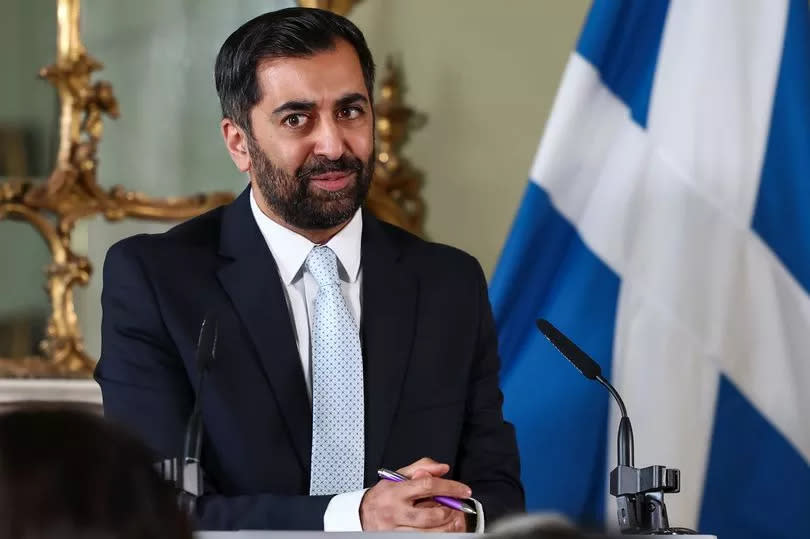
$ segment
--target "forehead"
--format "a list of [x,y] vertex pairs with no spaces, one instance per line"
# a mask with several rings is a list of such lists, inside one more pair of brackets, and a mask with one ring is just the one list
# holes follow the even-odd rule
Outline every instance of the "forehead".
[[345,40],[338,40],[334,48],[319,52],[311,56],[275,58],[262,61],[257,68],[257,77],[261,90],[262,99],[258,106],[271,106],[293,100],[303,100],[322,104],[337,100],[348,93],[359,93],[368,97],[359,58],[353,47]]

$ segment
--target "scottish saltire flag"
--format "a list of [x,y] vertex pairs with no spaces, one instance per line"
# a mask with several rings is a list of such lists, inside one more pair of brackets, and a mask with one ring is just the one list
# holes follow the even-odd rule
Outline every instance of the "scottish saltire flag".
[[607,473],[616,464],[615,435],[619,416],[602,387],[581,377],[536,331],[534,319],[546,317],[595,358],[626,400],[636,437],[636,466],[660,464],[681,469],[682,492],[666,497],[671,523],[726,537],[801,537],[810,513],[810,23],[807,0],[595,0],[566,71],[530,174],[530,181],[492,281],[490,290],[500,337],[505,413],[517,428],[529,509],[556,509],[584,523],[615,522],[615,502],[607,494]]

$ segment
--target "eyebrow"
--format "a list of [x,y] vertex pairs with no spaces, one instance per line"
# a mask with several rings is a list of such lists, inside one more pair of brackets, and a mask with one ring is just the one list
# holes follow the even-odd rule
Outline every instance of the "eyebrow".
[[311,110],[315,108],[315,102],[311,101],[288,101],[280,106],[273,110],[272,114],[276,115],[283,112],[296,112],[307,111]]
[[355,92],[346,95],[339,99],[336,104],[337,106],[336,108],[344,107],[351,104],[358,102],[368,104],[369,100],[363,94]]
[[[284,103],[272,111],[272,115],[276,115],[285,112],[304,112],[313,110],[317,105],[314,101],[292,100]],[[360,102],[367,104],[369,101],[367,97],[360,93],[356,92],[343,95],[336,103],[336,108],[344,107],[353,103]]]

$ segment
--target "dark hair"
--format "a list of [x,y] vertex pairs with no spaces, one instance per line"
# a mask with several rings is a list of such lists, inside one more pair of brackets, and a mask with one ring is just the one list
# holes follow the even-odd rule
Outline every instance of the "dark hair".
[[373,99],[375,68],[371,53],[360,30],[346,18],[325,10],[308,8],[292,7],[260,15],[242,25],[226,39],[216,58],[214,75],[216,88],[220,100],[223,118],[228,118],[251,134],[250,111],[262,98],[257,78],[257,67],[260,61],[273,58],[298,57],[307,57],[323,51],[335,49],[336,40],[343,39],[352,45],[359,58],[369,99]]
[[514,514],[503,517],[491,525],[488,523],[487,531],[490,538],[495,539],[609,539],[613,536],[604,535],[575,526],[568,518],[559,513],[549,512]]
[[191,539],[190,527],[185,516],[179,511],[172,488],[157,475],[152,466],[152,455],[142,444],[99,417],[75,410],[57,409],[23,409],[0,416],[0,538],[49,539],[76,539],[90,537],[101,539],[143,539],[152,538]]

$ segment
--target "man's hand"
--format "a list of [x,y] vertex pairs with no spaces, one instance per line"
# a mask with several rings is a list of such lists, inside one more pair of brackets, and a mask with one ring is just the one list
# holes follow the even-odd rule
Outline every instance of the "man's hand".
[[435,502],[430,498],[439,495],[461,498],[471,497],[470,487],[455,481],[440,478],[449,471],[449,465],[424,458],[396,471],[411,478],[400,483],[382,480],[366,492],[360,505],[360,515],[363,531],[380,531],[384,530],[405,531],[433,531],[462,532],[466,530],[464,513],[443,506]]

